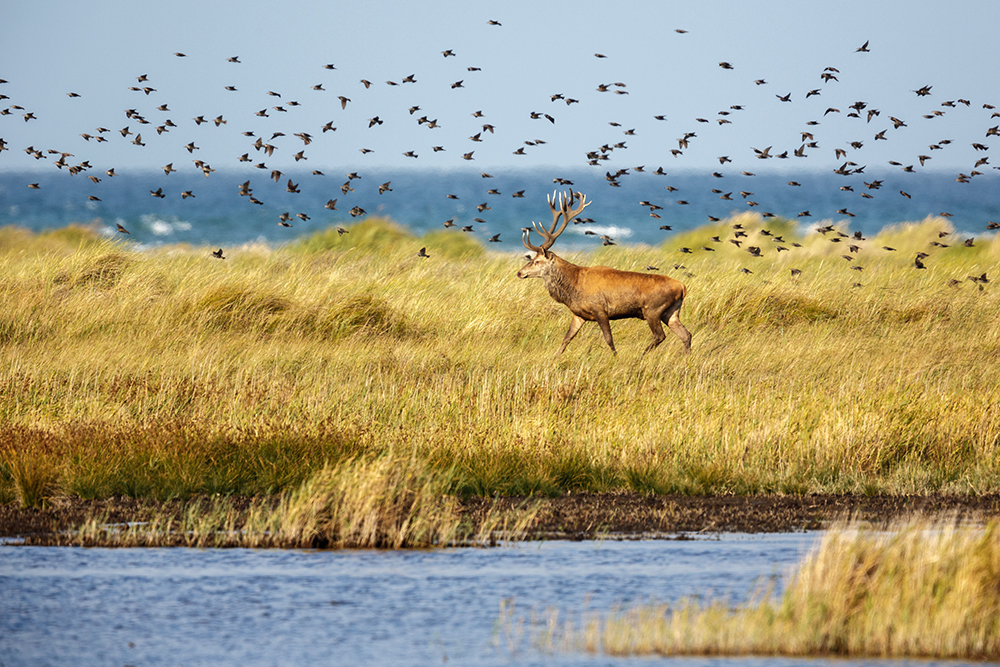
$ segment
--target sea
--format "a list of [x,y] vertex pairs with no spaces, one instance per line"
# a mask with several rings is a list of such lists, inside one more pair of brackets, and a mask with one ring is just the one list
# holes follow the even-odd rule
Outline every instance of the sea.
[[[0,226],[18,226],[37,232],[78,224],[87,225],[108,236],[127,238],[141,249],[173,244],[230,248],[257,243],[279,246],[330,227],[348,227],[370,216],[388,217],[417,235],[447,228],[450,234],[469,233],[484,244],[499,233],[492,250],[523,252],[520,230],[533,222],[552,223],[546,196],[571,190],[585,194],[591,203],[557,243],[560,248],[582,249],[599,246],[606,235],[617,245],[659,245],[673,236],[745,212],[795,220],[803,233],[820,224],[842,223],[846,229],[870,236],[889,226],[938,216],[956,232],[972,237],[987,233],[987,224],[1000,220],[1000,175],[993,169],[964,181],[953,173],[890,171],[844,175],[828,172],[778,171],[750,174],[737,171],[657,173],[649,166],[619,171],[543,168],[527,170],[465,171],[391,170],[351,172],[349,168],[285,173],[276,178],[262,170],[212,172],[206,177],[197,168],[170,173],[147,171],[110,175],[92,169],[73,175],[63,171],[0,171]],[[116,229],[119,224],[130,232],[127,237]],[[278,224],[284,214],[291,228]]]

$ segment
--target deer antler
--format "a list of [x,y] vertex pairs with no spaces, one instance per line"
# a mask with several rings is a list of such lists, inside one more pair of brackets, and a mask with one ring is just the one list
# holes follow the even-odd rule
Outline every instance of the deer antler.
[[[541,246],[535,246],[529,242],[530,228],[524,228],[522,241],[527,248],[536,252],[542,252],[551,247],[564,230],[569,222],[580,213],[591,203],[586,201],[586,195],[570,190],[568,197],[563,193],[558,193],[558,209],[555,205],[557,197],[555,192],[546,198],[553,215],[552,225],[547,230],[539,223],[533,221],[532,224],[536,232],[544,239]],[[578,198],[580,202],[579,206],[571,210],[567,208],[573,205]],[[564,218],[557,231],[556,227],[560,216]]]

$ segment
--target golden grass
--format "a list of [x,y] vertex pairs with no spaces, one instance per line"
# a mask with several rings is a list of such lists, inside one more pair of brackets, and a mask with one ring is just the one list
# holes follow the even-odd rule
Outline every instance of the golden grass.
[[[661,247],[611,248],[567,255],[570,260],[637,270],[654,263],[689,286],[682,319],[694,336],[693,354],[685,357],[672,337],[643,358],[650,331],[639,321],[613,322],[619,355],[611,356],[596,326],[588,325],[559,360],[552,357],[569,323],[569,311],[551,300],[539,281],[515,279],[522,253],[488,254],[461,234],[435,233],[419,239],[383,221],[363,222],[346,235],[322,234],[287,248],[231,248],[225,261],[214,260],[205,249],[170,247],[138,253],[126,242],[102,241],[87,233],[35,235],[0,229],[0,500],[36,503],[18,489],[17,460],[44,460],[53,474],[46,491],[94,499],[118,494],[164,500],[207,494],[273,495],[292,491],[327,468],[364,456],[419,461],[430,470],[449,471],[449,493],[491,495],[627,489],[653,493],[994,493],[1000,491],[999,302],[994,287],[963,280],[993,270],[1000,258],[1000,242],[980,237],[974,248],[935,249],[924,272],[913,269],[911,257],[880,250],[884,237],[870,239],[856,261],[865,271],[850,271],[839,245],[778,220],[786,241],[798,240],[804,247],[776,255],[765,237],[755,237],[761,219],[744,216],[739,219],[766,252],[760,260],[726,243],[714,253],[676,254],[678,239]],[[894,245],[927,245],[947,223],[932,220],[884,232]],[[431,260],[415,256],[426,245]]]
[[361,458],[325,467],[272,503],[269,498],[256,501],[247,509],[238,509],[226,498],[190,503],[181,511],[164,510],[146,522],[123,525],[109,524],[104,516],[94,516],[76,530],[55,538],[59,543],[85,546],[128,547],[144,546],[326,548],[401,548],[495,544],[520,540],[537,513],[537,507],[526,505],[515,513],[492,510],[476,526],[463,519],[451,491],[451,473],[430,469],[419,461],[388,455],[371,459]]
[[57,491],[58,471],[50,458],[27,451],[16,451],[9,453],[7,461],[8,469],[12,484],[15,499],[21,507],[46,507]]
[[562,647],[619,655],[821,655],[996,660],[1000,655],[1000,522],[993,520],[984,527],[964,527],[915,519],[886,533],[854,525],[842,525],[830,531],[815,550],[802,561],[783,592],[776,600],[766,589],[747,605],[734,609],[723,601],[700,602],[687,599],[672,605],[645,605],[589,620],[576,630],[570,623],[546,633],[548,644],[560,638]]

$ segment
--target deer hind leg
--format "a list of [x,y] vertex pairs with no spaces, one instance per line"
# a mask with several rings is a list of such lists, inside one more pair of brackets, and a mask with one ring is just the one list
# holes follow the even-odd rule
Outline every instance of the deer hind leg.
[[692,336],[680,321],[679,315],[683,302],[681,299],[664,311],[661,318],[682,342],[686,352],[690,352]]
[[562,343],[555,356],[559,356],[566,348],[569,343],[577,334],[585,321],[584,319],[574,315],[569,328],[564,338]]
[[650,313],[645,316],[646,321],[649,326],[653,336],[652,342],[648,345],[643,354],[647,354],[665,340],[666,337],[662,327],[661,321],[662,313]]

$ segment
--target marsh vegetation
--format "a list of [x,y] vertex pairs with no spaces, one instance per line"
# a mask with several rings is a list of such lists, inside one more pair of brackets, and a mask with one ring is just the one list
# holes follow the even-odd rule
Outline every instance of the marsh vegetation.
[[[882,532],[856,524],[837,525],[789,574],[779,594],[773,582],[763,584],[748,602],[734,605],[721,598],[685,598],[670,604],[642,604],[600,615],[593,614],[576,624],[559,619],[556,611],[535,625],[534,641],[546,647],[621,655],[732,655],[837,656],[895,658],[906,657],[993,660],[1000,656],[1000,598],[996,595],[1000,557],[1000,525],[994,520],[979,528],[917,518]],[[504,624],[524,623],[508,604],[500,606]]]
[[[568,352],[552,360],[571,316],[535,281],[515,279],[523,253],[492,254],[460,233],[438,232],[417,238],[386,220],[370,219],[344,234],[321,233],[284,247],[249,246],[231,249],[220,262],[206,249],[171,246],[142,251],[76,227],[38,235],[7,227],[0,236],[0,502],[39,506],[61,496],[93,498],[291,497],[352,462],[404,461],[443,481],[436,489],[446,496],[543,495],[621,490],[655,494],[985,494],[1000,491],[1000,437],[998,300],[993,284],[965,280],[997,267],[1000,243],[990,238],[937,250],[920,272],[908,257],[951,228],[943,218],[900,226],[869,240],[855,262],[865,270],[849,271],[838,243],[788,221],[768,221],[768,229],[803,247],[757,259],[730,245],[692,256],[676,252],[692,240],[682,233],[661,247],[616,247],[565,255],[574,262],[642,271],[649,264],[684,281],[689,292],[682,315],[694,338],[693,355],[682,355],[675,339],[642,358],[649,332],[640,320],[614,322],[619,355],[610,355],[597,327],[585,327]],[[761,219],[743,215],[738,222],[753,235]]]

